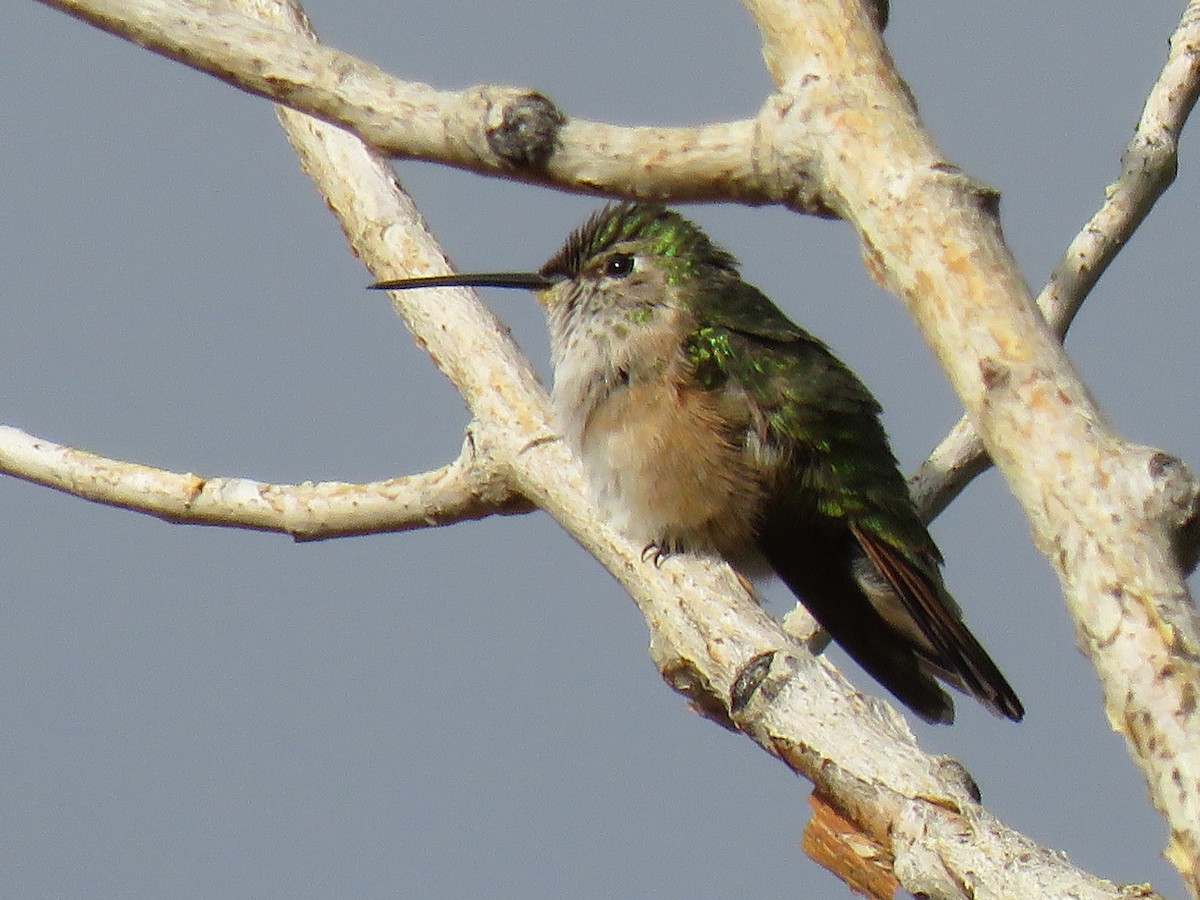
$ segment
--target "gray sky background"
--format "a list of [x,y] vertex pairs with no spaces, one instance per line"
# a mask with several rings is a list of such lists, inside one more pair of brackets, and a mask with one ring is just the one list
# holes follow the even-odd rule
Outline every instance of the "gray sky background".
[[[300,547],[279,536],[176,526],[0,479],[0,895],[7,897],[843,897],[848,891],[798,851],[809,788],[753,746],[691,714],[654,672],[640,615],[611,578],[543,514]],[[459,452],[464,406],[379,298],[287,146],[267,104],[33,3],[9,3],[0,30],[0,296],[0,419],[59,442],[173,469],[281,481],[375,479],[439,466]],[[996,4],[896,3],[887,39],[948,157],[1002,190],[1007,239],[1036,287],[1102,198],[1184,3],[1013,0]],[[983,476],[935,524],[951,589],[1029,709],[1023,725],[1002,722],[965,700],[954,728],[916,726],[926,749],[961,758],[1003,820],[1102,876],[1183,892],[1159,854],[1167,835],[1119,738],[1107,728],[1091,668],[1077,651],[1056,583],[1001,479]],[[626,124],[684,124],[752,115],[769,89],[752,20],[737,2],[482,3],[477,0],[311,0],[307,8],[324,39],[401,75],[451,89],[488,81],[536,86],[574,115]],[[897,453],[910,471],[957,418],[960,409],[900,304],[869,281],[847,225],[724,205],[689,210],[791,316],[830,342],[880,396]],[[1196,411],[1197,162],[1193,135],[1185,134],[1180,179],[1090,299],[1067,345],[1121,432],[1200,464]],[[427,165],[397,167],[460,268],[537,267],[600,201],[488,180]],[[535,304],[510,293],[488,297],[546,376],[546,333]],[[786,610],[786,591],[771,589],[771,608]]]

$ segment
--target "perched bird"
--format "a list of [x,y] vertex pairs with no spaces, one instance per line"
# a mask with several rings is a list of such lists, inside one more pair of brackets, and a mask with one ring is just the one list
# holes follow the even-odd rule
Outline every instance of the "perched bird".
[[940,575],[941,554],[919,517],[879,420],[880,406],[865,386],[822,342],[790,321],[762,292],[741,279],[736,259],[686,218],[657,204],[621,203],[595,213],[538,272],[455,275],[382,282],[373,288],[394,289],[461,285],[529,288],[547,311],[555,379],[551,396],[563,436],[582,459],[599,503],[616,525],[658,557],[680,551],[718,553],[750,578],[774,571],[829,633],[860,665],[921,718],[938,724],[953,721],[954,705],[937,680],[973,696],[997,715],[1020,721],[1024,710],[1015,692],[966,626]]

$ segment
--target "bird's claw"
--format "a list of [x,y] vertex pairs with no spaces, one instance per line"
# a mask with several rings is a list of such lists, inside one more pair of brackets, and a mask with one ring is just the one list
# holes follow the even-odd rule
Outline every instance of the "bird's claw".
[[671,551],[659,544],[652,542],[644,547],[642,551],[641,558],[643,562],[651,561],[656,568],[661,568],[663,561],[673,554]]

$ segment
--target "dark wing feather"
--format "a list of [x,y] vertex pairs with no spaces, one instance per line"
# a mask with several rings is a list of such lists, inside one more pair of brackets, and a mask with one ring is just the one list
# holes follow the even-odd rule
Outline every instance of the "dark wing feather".
[[954,706],[948,694],[942,690],[910,640],[887,621],[854,576],[854,563],[861,552],[847,529],[841,526],[815,527],[810,523],[798,526],[796,512],[778,508],[765,523],[759,544],[770,565],[831,636],[864,670],[925,721],[948,724],[954,720]]
[[[962,621],[940,583],[940,577],[923,571],[897,549],[856,525],[851,525],[851,530],[866,556],[887,582],[923,640],[916,643],[916,652],[931,669],[949,683],[975,697],[996,714],[1018,721],[1024,716],[1024,709],[1019,699],[998,668]],[[926,642],[932,650],[932,654],[920,645]]]

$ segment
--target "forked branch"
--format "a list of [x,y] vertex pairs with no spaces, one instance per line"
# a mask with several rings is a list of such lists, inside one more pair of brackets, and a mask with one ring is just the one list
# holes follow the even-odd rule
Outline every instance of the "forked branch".
[[[568,120],[536,93],[487,88],[456,96],[398,83],[358,61],[315,44],[296,9],[264,0],[246,5],[272,22],[269,28],[205,5],[161,0],[45,0],[60,8],[247,89],[348,128],[388,151],[568,189],[680,200],[721,197],[842,215],[857,228],[874,271],[905,300],[1030,519],[1039,546],[1054,561],[1088,653],[1102,678],[1110,721],[1123,732],[1172,831],[1171,857],[1200,896],[1200,710],[1194,702],[1200,640],[1178,562],[1179,533],[1195,520],[1197,486],[1181,464],[1166,455],[1127,444],[1110,428],[1035,307],[999,232],[993,195],[945,160],[921,125],[869,15],[857,0],[746,0],[764,35],[765,56],[779,89],[755,119],[707,129],[616,129]],[[574,461],[550,435],[544,395],[518,353],[484,309],[465,293],[427,308],[413,295],[400,307],[411,329],[465,396],[504,480],[501,497],[524,496],[549,512],[626,585],[651,627],[653,656],[665,678],[707,715],[739,729],[814,783],[882,852],[905,889],[938,897],[1121,896],[1119,889],[1078,871],[995,821],[979,805],[967,775],[920,751],[903,722],[887,706],[860,696],[822,659],[812,657],[756,606],[726,566],[676,558],[659,570],[591,514]],[[384,162],[345,132],[285,109],[284,127],[359,255],[378,277],[427,272],[445,264]],[[449,129],[430,120],[449,114]]]
[[[1170,40],[1167,59],[1147,98],[1135,131],[1122,153],[1120,177],[1105,189],[1105,201],[1073,240],[1037,298],[1037,305],[1061,341],[1088,294],[1176,177],[1180,134],[1200,94],[1200,1],[1191,0]],[[934,519],[969,482],[992,464],[969,418],[962,418],[909,481],[926,520]]]

